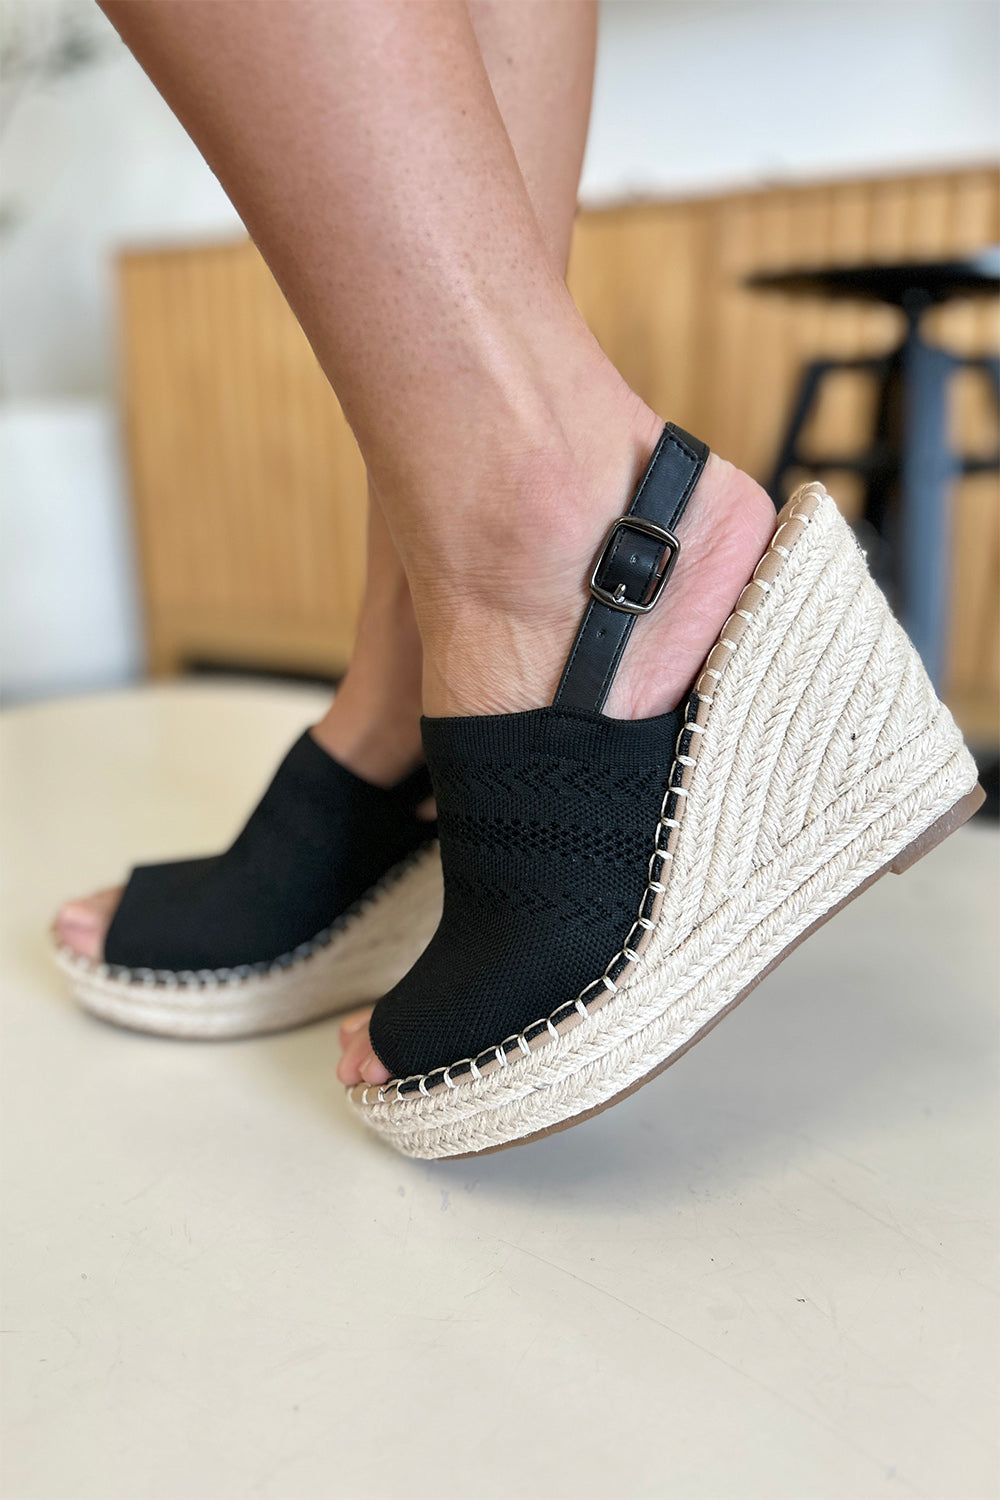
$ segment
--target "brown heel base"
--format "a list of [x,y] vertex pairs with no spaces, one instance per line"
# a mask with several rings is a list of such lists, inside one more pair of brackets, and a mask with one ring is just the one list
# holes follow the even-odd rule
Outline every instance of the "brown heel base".
[[950,809],[933,823],[916,839],[898,854],[888,867],[892,873],[903,874],[921,858],[972,817],[984,803],[986,794],[981,785],[977,784]]

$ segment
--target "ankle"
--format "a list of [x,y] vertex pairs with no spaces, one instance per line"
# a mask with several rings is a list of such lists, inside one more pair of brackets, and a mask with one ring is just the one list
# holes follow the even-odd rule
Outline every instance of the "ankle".
[[335,712],[336,703],[311,730],[312,737],[339,763],[372,785],[388,787],[395,785],[420,763],[423,757],[419,726],[419,712],[408,719],[386,712],[380,716],[374,713],[364,717],[357,713]]
[[660,604],[650,615],[637,620],[622,666],[612,685],[604,711],[611,717],[640,718],[672,710],[684,698],[774,532],[775,509],[768,495],[749,475],[712,453],[677,530],[681,552]]
[[394,630],[384,621],[384,632],[376,634],[363,626],[352,662],[326,715],[310,730],[314,739],[338,762],[372,784],[388,787],[397,783],[423,760],[420,726],[421,706],[421,647],[411,611],[408,624],[400,621]]
[[[505,534],[464,574],[441,569],[442,586],[414,594],[424,639],[424,711],[431,716],[504,713],[550,704],[588,598],[587,582],[592,561],[611,522],[625,510],[662,425],[655,417],[653,433],[642,440],[634,429],[584,476],[578,463],[541,472],[542,485],[509,507]],[[687,690],[774,530],[774,509],[765,492],[753,480],[713,454],[679,528],[680,558],[662,601],[651,615],[638,621],[604,711],[612,717],[644,718],[673,709]]]
[[503,712],[550,702],[562,663],[541,645],[555,635],[569,642],[586,601],[585,578],[588,565],[610,523],[624,510],[662,430],[662,423],[615,375],[612,390],[604,392],[600,403],[579,401],[571,413],[551,417],[547,434],[517,445],[510,437],[492,446],[482,477],[467,485],[465,499],[480,499],[464,515],[449,511],[447,528],[437,534],[426,532],[410,568],[413,597],[424,645],[423,710],[430,715]]

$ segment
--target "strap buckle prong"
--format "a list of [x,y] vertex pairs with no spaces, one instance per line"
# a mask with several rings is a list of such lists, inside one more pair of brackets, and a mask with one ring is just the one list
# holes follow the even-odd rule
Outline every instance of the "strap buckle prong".
[[[592,572],[589,586],[591,594],[602,603],[621,612],[636,615],[646,614],[654,608],[675,565],[680,551],[680,543],[674,534],[666,528],[648,520],[630,515],[625,515],[614,522],[607,535]],[[611,566],[611,554],[617,543],[630,532],[653,538],[661,544],[663,551],[661,562],[642,599],[634,600],[627,597],[627,586],[623,581],[610,588],[604,586],[597,580]]]

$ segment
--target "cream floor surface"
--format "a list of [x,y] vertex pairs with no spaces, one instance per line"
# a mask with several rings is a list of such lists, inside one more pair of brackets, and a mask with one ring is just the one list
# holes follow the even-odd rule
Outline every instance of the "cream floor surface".
[[336,1500],[340,1497],[712,1497],[716,1500],[907,1496],[984,1500],[997,1495],[996,1100],[996,838],[988,828],[965,829],[903,879],[888,878],[801,949],[688,1058],[630,1101],[579,1129],[481,1161],[418,1165],[389,1155],[348,1112],[335,1079],[335,1024],[238,1044],[179,1044],[118,1032],[75,1011],[47,957],[45,926],[60,895],[116,881],[130,861],[212,849],[233,831],[279,754],[323,700],[308,691],[207,682],[16,709],[3,717],[4,873],[5,1500]]

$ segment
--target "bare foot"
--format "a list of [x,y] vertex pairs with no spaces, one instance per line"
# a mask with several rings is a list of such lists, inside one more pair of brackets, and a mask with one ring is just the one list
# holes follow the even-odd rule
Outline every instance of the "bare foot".
[[[674,708],[685,694],[774,532],[775,511],[769,497],[751,478],[713,454],[678,527],[681,554],[660,606],[636,625],[605,710],[613,718],[648,718]],[[443,666],[434,631],[425,629],[425,701],[431,714],[495,713],[535,707],[550,702],[585,603],[584,581],[606,527],[624,508],[628,497],[612,493],[612,503],[595,506],[586,541],[577,535],[571,548],[564,530],[550,559],[539,556],[546,543],[534,533],[521,598],[530,592],[532,571],[546,581],[534,599],[547,601],[530,620],[524,609],[514,609],[502,623],[493,620],[488,636],[476,631],[476,610],[465,610],[462,639],[445,624]],[[390,1075],[371,1048],[365,1016],[342,1032],[343,1055],[337,1073],[344,1085],[385,1083]]]
[[55,919],[54,929],[58,941],[84,957],[98,962],[102,957],[105,937],[122,895],[122,886],[101,890],[86,897],[64,903]]
[[343,1053],[338,1068],[338,1077],[343,1083],[356,1082],[363,1077],[369,1082],[380,1083],[388,1080],[388,1072],[373,1053],[368,1036],[368,1027],[373,1007],[367,1007],[344,1018],[339,1029],[338,1038]]
[[337,1076],[344,1085],[350,1086],[361,1081],[375,1085],[387,1082],[390,1076],[389,1072],[374,1053],[369,1038],[369,1023],[373,1008],[368,1008],[349,1017],[342,1023],[339,1034],[342,1055],[337,1070]]

